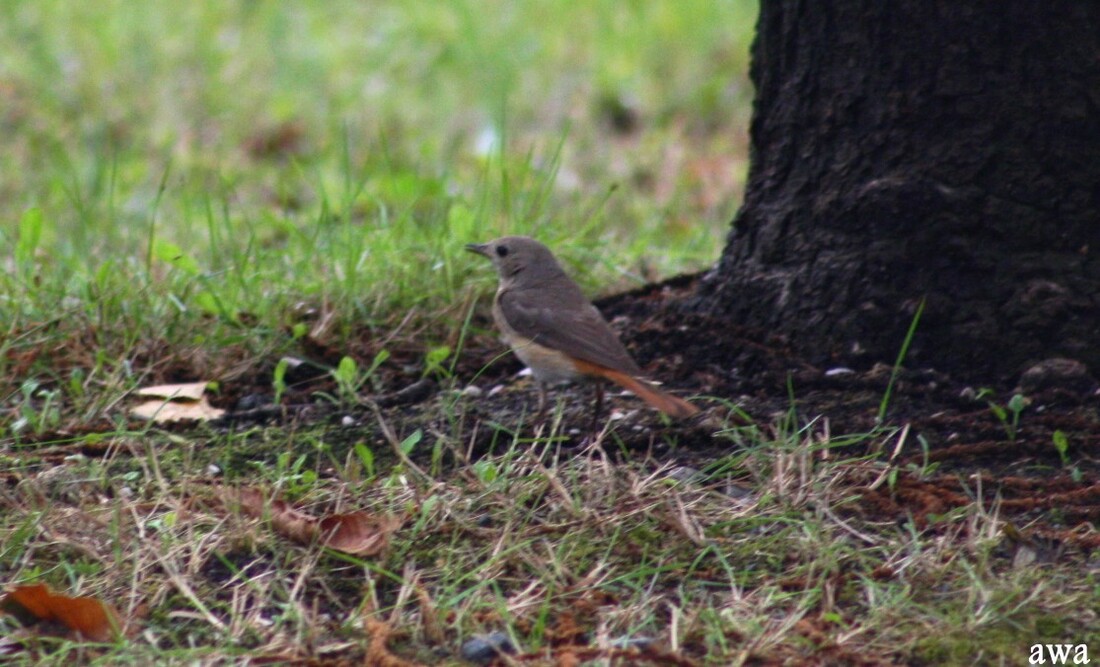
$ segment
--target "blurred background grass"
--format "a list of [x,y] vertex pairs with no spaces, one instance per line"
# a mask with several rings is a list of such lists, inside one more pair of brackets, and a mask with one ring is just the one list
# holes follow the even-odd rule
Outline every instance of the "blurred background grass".
[[463,291],[490,289],[492,273],[460,251],[462,244],[507,233],[530,233],[550,244],[591,292],[606,292],[711,264],[738,203],[746,164],[751,89],[745,77],[757,5],[749,0],[561,3],[536,1],[374,2],[299,2],[73,3],[66,0],[11,0],[0,7],[0,245],[14,250],[0,254],[0,311],[11,345],[31,345],[26,332],[45,326],[129,330],[120,354],[150,331],[172,344],[225,345],[246,313],[252,337],[279,332],[301,300],[325,304],[341,322],[385,325],[413,305],[432,312],[462,300]]

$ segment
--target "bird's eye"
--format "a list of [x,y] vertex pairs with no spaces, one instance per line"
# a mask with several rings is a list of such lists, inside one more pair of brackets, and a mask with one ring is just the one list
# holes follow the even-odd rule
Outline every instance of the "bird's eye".
[[495,249],[496,254],[500,257],[503,257],[507,255],[509,251],[507,247],[503,245],[498,245]]

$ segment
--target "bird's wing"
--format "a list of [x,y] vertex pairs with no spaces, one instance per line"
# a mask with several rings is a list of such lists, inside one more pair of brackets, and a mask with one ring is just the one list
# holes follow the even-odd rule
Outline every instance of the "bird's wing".
[[634,376],[641,376],[641,371],[599,311],[585,299],[578,301],[568,298],[551,306],[530,306],[531,299],[524,299],[522,294],[508,289],[499,295],[499,304],[502,315],[516,333],[539,344],[591,363]]

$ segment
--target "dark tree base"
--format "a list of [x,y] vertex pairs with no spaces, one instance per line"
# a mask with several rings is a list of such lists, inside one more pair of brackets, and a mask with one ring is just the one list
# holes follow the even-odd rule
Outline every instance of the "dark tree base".
[[719,265],[704,280],[692,307],[739,325],[783,334],[810,362],[893,363],[921,299],[927,302],[907,363],[949,369],[964,376],[1010,378],[1036,360],[1063,355],[1100,368],[1100,4],[1071,2],[931,3],[924,1],[840,0],[828,3],[806,2],[762,3],[752,74],[758,92],[751,131],[753,154],[746,197]]

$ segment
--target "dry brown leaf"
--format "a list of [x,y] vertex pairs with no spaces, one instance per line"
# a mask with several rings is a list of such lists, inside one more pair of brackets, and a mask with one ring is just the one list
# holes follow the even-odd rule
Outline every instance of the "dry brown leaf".
[[426,638],[431,642],[437,644],[443,644],[445,640],[444,632],[439,620],[439,614],[435,603],[431,598],[427,591],[419,582],[419,575],[415,584],[415,590],[418,599],[422,622]]
[[323,544],[339,551],[358,556],[374,556],[383,551],[388,545],[389,537],[397,528],[399,523],[396,519],[376,516],[364,511],[352,512],[354,513],[327,515],[320,520],[320,529]]
[[75,637],[100,642],[108,642],[119,636],[122,627],[117,613],[110,605],[91,597],[71,597],[55,594],[44,584],[18,586],[7,593],[0,602],[0,612],[11,614],[27,624],[38,622],[60,624]]
[[130,413],[137,418],[151,420],[157,423],[167,423],[186,420],[205,421],[218,418],[225,414],[225,410],[210,406],[204,394],[209,383],[203,382],[168,384],[145,387],[135,391],[135,395],[146,398],[154,398],[131,408]]
[[295,119],[281,122],[275,125],[262,126],[255,130],[252,135],[245,140],[243,147],[250,157],[257,159],[268,159],[284,157],[291,157],[303,154],[306,148],[306,129],[304,124],[301,120]]
[[138,389],[133,393],[137,396],[166,399],[199,400],[204,396],[208,383],[204,382],[168,384],[145,387]]
[[[327,547],[356,556],[375,556],[388,546],[389,537],[401,523],[397,519],[377,516],[365,511],[328,515],[318,518],[294,508],[284,501],[275,499],[268,506],[269,517],[273,527],[277,532],[290,539],[303,544],[319,543]],[[255,489],[241,489],[237,495],[241,511],[249,516],[260,518],[264,516],[265,496]]]
[[225,414],[225,410],[212,407],[204,397],[196,401],[186,402],[180,402],[169,400],[160,400],[148,401],[132,408],[130,412],[133,416],[142,419],[152,420],[158,423],[167,423],[188,420],[206,421],[219,418]]
[[240,490],[226,489],[226,498],[234,500],[238,503],[242,512],[248,516],[260,519],[263,515],[265,504],[265,498],[263,494],[255,489],[245,488]]
[[387,645],[390,636],[393,632],[389,625],[368,615],[364,619],[364,629],[370,637],[365,660],[365,664],[377,667],[423,667],[422,663],[406,660],[390,652]]

